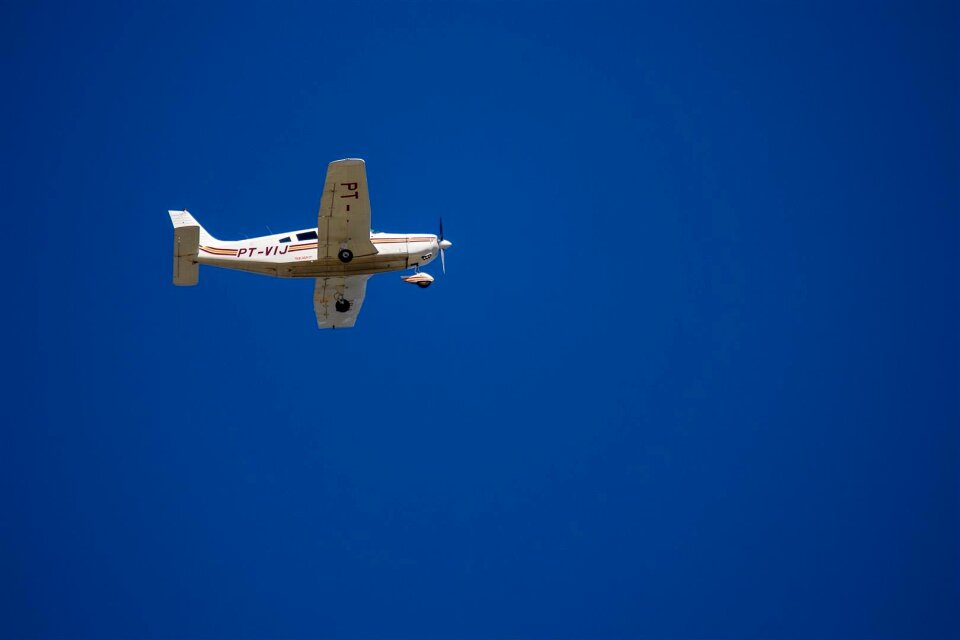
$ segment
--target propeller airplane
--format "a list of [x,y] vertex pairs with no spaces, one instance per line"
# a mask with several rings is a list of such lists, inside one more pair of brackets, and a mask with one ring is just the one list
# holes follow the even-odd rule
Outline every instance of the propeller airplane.
[[169,212],[174,229],[173,283],[180,286],[197,285],[199,277],[199,265],[207,265],[280,277],[315,278],[314,307],[319,328],[344,328],[354,326],[364,299],[367,280],[374,274],[412,269],[415,273],[401,277],[403,281],[427,289],[435,279],[419,268],[440,257],[442,270],[445,274],[445,250],[453,245],[444,238],[441,218],[437,234],[399,234],[371,232],[371,216],[365,166],[363,159],[349,158],[332,162],[328,166],[316,227],[238,241],[221,241],[210,235],[187,210]]

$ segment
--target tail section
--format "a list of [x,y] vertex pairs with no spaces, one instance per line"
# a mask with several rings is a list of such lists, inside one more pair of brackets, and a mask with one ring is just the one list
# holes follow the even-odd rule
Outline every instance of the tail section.
[[200,243],[205,245],[213,242],[217,242],[217,239],[210,235],[187,210],[178,211],[170,210],[168,213],[175,229],[181,227],[196,226],[199,230]]
[[173,276],[174,285],[185,286],[191,286],[198,284],[199,270],[198,257],[200,244],[206,244],[217,241],[204,230],[188,211],[170,211],[169,213],[174,229]]

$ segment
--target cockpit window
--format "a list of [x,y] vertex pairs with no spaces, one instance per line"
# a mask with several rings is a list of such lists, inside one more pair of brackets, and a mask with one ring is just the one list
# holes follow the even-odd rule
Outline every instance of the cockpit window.
[[297,234],[297,239],[301,241],[308,240],[317,240],[318,236],[316,231],[310,231],[306,232]]
[[289,243],[291,240],[291,238],[289,237],[284,237],[279,240],[280,243]]

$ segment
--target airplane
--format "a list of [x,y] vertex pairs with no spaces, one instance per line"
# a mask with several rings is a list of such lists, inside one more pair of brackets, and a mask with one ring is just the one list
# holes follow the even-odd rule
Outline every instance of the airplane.
[[434,281],[434,277],[419,269],[439,257],[445,274],[445,251],[453,244],[444,238],[441,218],[438,234],[399,234],[372,232],[370,207],[364,159],[348,158],[329,163],[320,203],[316,227],[238,241],[221,241],[209,234],[187,210],[168,210],[174,229],[173,284],[180,286],[192,286],[198,284],[200,264],[281,277],[315,279],[313,299],[318,328],[353,328],[364,299],[367,280],[374,274],[414,269],[414,273],[401,278],[405,282],[427,289]]

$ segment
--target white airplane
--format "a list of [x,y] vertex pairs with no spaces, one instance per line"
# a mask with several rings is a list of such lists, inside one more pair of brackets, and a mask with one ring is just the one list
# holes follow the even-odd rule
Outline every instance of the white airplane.
[[452,244],[443,238],[442,219],[438,235],[376,233],[371,231],[371,216],[364,160],[350,158],[331,162],[328,167],[316,227],[239,241],[221,241],[212,236],[185,210],[168,212],[174,227],[173,281],[175,285],[197,285],[200,264],[282,277],[315,278],[314,305],[318,326],[322,328],[353,327],[364,299],[366,283],[371,275],[384,272],[414,269],[414,273],[401,279],[426,289],[435,279],[419,269],[439,256],[445,273],[445,250]]

